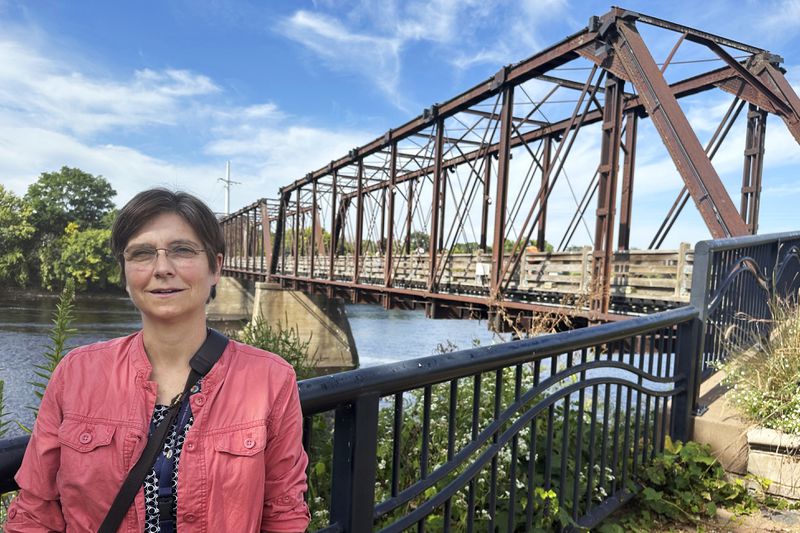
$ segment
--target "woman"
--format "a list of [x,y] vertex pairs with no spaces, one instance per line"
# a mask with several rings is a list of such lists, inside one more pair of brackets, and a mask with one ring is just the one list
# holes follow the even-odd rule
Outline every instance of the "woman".
[[142,330],[130,336],[78,348],[66,356],[54,373],[45,394],[21,468],[15,478],[21,490],[9,509],[6,532],[51,531],[97,531],[133,465],[139,460],[151,434],[174,404],[175,417],[162,449],[155,445],[156,465],[147,465],[147,477],[129,509],[126,504],[120,531],[155,532],[182,531],[236,532],[261,531],[285,532],[304,531],[309,521],[305,499],[307,458],[301,445],[302,419],[294,371],[289,364],[272,354],[230,340],[220,358],[184,398],[192,358],[207,338],[205,306],[215,294],[224,252],[223,230],[207,206],[189,194],[153,188],[136,195],[120,212],[112,228],[111,251],[119,258],[125,289],[142,316]]

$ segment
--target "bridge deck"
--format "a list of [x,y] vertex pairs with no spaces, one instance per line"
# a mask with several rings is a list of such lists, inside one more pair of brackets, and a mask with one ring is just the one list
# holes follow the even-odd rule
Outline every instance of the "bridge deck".
[[[302,256],[296,265],[292,255],[282,258],[273,277],[288,286],[348,295],[354,301],[381,303],[387,307],[425,308],[432,317],[484,318],[491,314],[493,308],[501,308],[510,313],[557,313],[586,318],[591,316],[588,305],[591,288],[592,249],[587,247],[569,252],[543,253],[530,249],[525,253],[519,274],[510,279],[502,302],[491,301],[488,280],[492,270],[491,256],[483,253],[453,254],[439,258],[443,268],[435,293],[429,290],[429,256],[422,254],[393,256],[391,274],[386,276],[385,257],[379,254],[362,256],[359,262],[359,275],[355,277],[355,257],[351,255],[337,256],[332,265],[327,255],[316,255],[313,260],[308,256]],[[634,314],[648,313],[671,308],[688,301],[694,252],[685,244],[678,250],[623,251],[614,253],[610,312],[593,318],[616,320]],[[226,258],[222,272],[233,277],[267,278],[266,262],[263,257],[235,255]]]

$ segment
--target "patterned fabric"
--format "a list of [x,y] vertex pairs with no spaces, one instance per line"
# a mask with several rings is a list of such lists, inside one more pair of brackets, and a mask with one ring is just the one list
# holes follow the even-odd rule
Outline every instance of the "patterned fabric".
[[[183,428],[177,428],[177,417],[170,429],[164,445],[164,453],[169,457],[174,453],[175,461],[175,467],[172,473],[172,490],[175,495],[173,502],[173,514],[177,517],[177,494],[178,472],[180,456],[186,435],[194,420],[191,415]],[[144,533],[160,533],[158,502],[157,504],[159,479],[154,466],[147,476],[144,483],[145,505],[145,526]],[[157,426],[164,419],[169,408],[167,405],[156,405],[153,414],[153,424]],[[191,390],[192,394],[200,391],[200,381]]]

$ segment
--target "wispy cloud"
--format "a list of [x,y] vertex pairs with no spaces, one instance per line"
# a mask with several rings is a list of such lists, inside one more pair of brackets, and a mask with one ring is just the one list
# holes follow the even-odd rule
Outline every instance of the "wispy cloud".
[[275,196],[278,187],[322,165],[371,136],[365,132],[321,129],[303,118],[288,115],[272,102],[234,105],[225,87],[204,74],[182,69],[136,70],[113,77],[96,75],[82,67],[82,58],[59,59],[44,45],[6,38],[0,45],[0,135],[0,174],[3,184],[21,194],[40,173],[69,165],[107,177],[118,192],[117,202],[124,202],[143,187],[166,186],[193,191],[216,208],[221,210],[222,186],[217,179],[222,176],[225,160],[231,160],[238,180],[246,184],[232,191],[232,205],[243,205],[260,196]]
[[370,80],[402,109],[404,106],[398,90],[400,70],[400,48],[403,40],[395,37],[384,37],[351,31],[338,19],[320,14],[302,10],[295,13],[279,25],[278,30],[287,37],[303,45],[323,59],[328,66],[334,70],[356,73]]
[[[326,2],[315,2],[316,11],[300,10],[277,23],[277,31],[288,38],[299,43],[324,61],[329,68],[358,75],[382,91],[395,106],[406,111],[411,107],[402,90],[405,54],[414,43],[426,43],[429,52],[460,70],[483,64],[499,65],[522,59],[543,46],[537,32],[544,24],[563,13],[566,8],[566,0],[498,0],[494,2],[479,0],[381,1],[364,0],[344,15],[334,15],[328,12],[332,7]],[[495,39],[486,40],[486,35],[498,35]]]
[[800,0],[780,0],[776,1],[760,3],[762,14],[755,22],[757,27],[769,33],[772,39],[786,37],[794,36],[798,28],[800,28]]
[[82,135],[89,135],[115,128],[154,124],[173,124],[178,117],[181,101],[189,97],[204,96],[219,92],[219,88],[207,77],[182,70],[167,70],[163,71],[143,70],[135,72],[126,80],[113,80],[90,77],[63,64],[55,61],[17,41],[5,40],[0,42],[0,57],[5,58],[0,67],[0,105],[27,123],[33,122],[40,126],[66,130]]

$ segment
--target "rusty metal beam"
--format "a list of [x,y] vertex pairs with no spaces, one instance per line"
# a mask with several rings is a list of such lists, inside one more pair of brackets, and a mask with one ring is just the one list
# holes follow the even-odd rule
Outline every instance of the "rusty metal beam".
[[300,242],[301,237],[299,233],[301,211],[300,204],[300,197],[301,191],[298,187],[296,194],[295,222],[292,235],[293,235],[292,251],[294,260],[293,272],[296,277],[298,273]]
[[429,263],[428,290],[432,292],[436,292],[435,282],[436,278],[437,260],[440,246],[439,245],[440,219],[441,214],[443,182],[446,178],[443,174],[442,160],[444,139],[443,128],[443,119],[439,119],[436,123],[436,132],[434,154],[435,168],[434,166],[430,230],[429,249]]
[[321,237],[321,229],[319,226],[317,212],[317,183],[315,180],[312,184],[312,210],[311,233],[312,244],[309,246],[310,250],[310,268],[309,277],[314,278],[315,270],[315,258],[319,251],[319,246],[321,239],[316,238],[319,231]]
[[679,33],[686,34],[687,39],[704,44],[711,42],[721,45],[737,49],[744,52],[754,54],[765,52],[765,50],[745,43],[694,28],[651,16],[646,14],[620,8],[615,8],[611,11],[616,16],[623,18],[635,18],[638,22],[642,22],[650,25],[659,27]]
[[[489,298],[459,294],[439,293],[433,293],[423,289],[411,289],[395,287],[385,287],[381,285],[373,285],[361,283],[355,285],[351,282],[319,279],[309,280],[309,279],[280,274],[272,277],[280,281],[306,283],[313,285],[332,287],[382,294],[386,294],[423,300],[437,300],[486,307],[498,311],[502,309],[508,311],[523,311],[535,313],[565,313],[575,317],[589,318],[593,315],[588,311],[567,306],[541,304],[519,301],[505,301],[499,304]],[[595,318],[604,321],[617,321],[627,319],[626,315],[614,313],[608,313]]]
[[619,20],[616,25],[617,37],[612,39],[613,50],[623,65],[627,74],[626,78],[634,85],[674,162],[713,238],[747,235],[748,230],[696,136],[638,32],[632,24]]
[[755,235],[757,231],[764,157],[767,113],[750,103],[747,116],[747,126],[744,155],[744,165],[742,182],[740,211],[751,232]]
[[479,246],[482,252],[486,252],[487,248],[487,235],[488,229],[489,207],[492,201],[490,189],[491,183],[491,175],[492,161],[493,155],[487,154],[484,159],[483,194],[481,208],[481,222]]
[[622,95],[624,82],[609,73],[606,83],[606,95],[602,128],[601,155],[599,171],[596,218],[592,270],[592,286],[590,307],[591,311],[600,314],[607,313],[609,308],[612,265],[617,183],[622,122]]
[[270,229],[270,221],[267,212],[268,208],[265,202],[260,205],[261,212],[263,249],[266,259],[265,272],[272,272],[271,265],[272,253]]
[[356,230],[354,248],[354,268],[353,281],[357,283],[360,278],[360,272],[362,251],[363,229],[364,200],[363,181],[363,159],[359,159],[358,182],[358,189],[356,209]]
[[510,140],[511,135],[514,97],[514,89],[513,86],[503,89],[500,126],[499,130],[498,169],[496,179],[497,183],[495,198],[494,233],[493,239],[491,273],[490,278],[490,295],[492,299],[499,299],[501,295],[502,273],[504,261],[504,247],[506,235],[506,213],[508,194],[509,180]]
[[624,162],[623,166],[619,223],[618,250],[628,250],[630,246],[630,239],[635,169],[636,147],[636,142],[638,130],[638,115],[634,112],[627,112],[625,122]]
[[414,191],[415,180],[408,180],[408,196],[406,218],[406,226],[404,252],[407,255],[411,253],[411,237],[413,225]]
[[536,224],[538,229],[537,238],[537,249],[541,252],[546,251],[546,232],[547,202],[546,200],[549,195],[548,188],[548,180],[551,173],[552,162],[551,158],[552,154],[552,137],[546,137],[543,142],[542,165],[542,171],[539,196],[539,205],[541,206]]
[[773,89],[775,94],[779,95],[786,103],[791,112],[786,113],[778,113],[797,142],[800,143],[800,99],[794,90],[784,76],[782,71],[770,63],[766,62],[752,68],[760,68],[760,72],[758,76],[764,83]]
[[393,142],[391,146],[390,167],[390,185],[388,201],[388,225],[384,266],[384,284],[387,288],[392,286],[394,243],[394,226],[395,208],[397,165],[397,143]]
[[334,264],[337,246],[338,245],[337,218],[338,211],[337,208],[337,171],[332,171],[332,181],[330,214],[331,218],[331,225],[329,251],[328,280],[334,280]]

